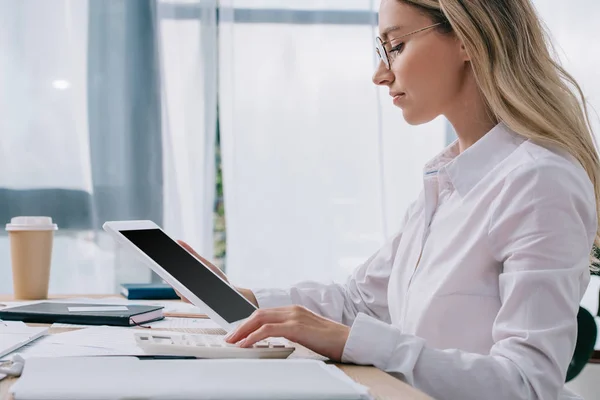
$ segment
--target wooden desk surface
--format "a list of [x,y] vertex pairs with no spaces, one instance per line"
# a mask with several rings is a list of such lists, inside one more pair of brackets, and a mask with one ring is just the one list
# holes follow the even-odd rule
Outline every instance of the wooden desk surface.
[[[430,400],[431,398],[414,388],[374,367],[343,364],[337,364],[335,365],[355,381],[369,388],[372,395],[378,400],[390,400],[394,399],[411,400]],[[8,400],[13,398],[8,393],[10,388],[18,378],[6,378],[0,382],[0,400]],[[108,297],[108,295],[97,296],[85,295],[71,296],[51,296],[51,298],[82,297]],[[50,334],[65,332],[71,329],[62,329],[50,328]],[[12,301],[12,296],[0,295],[0,301]]]

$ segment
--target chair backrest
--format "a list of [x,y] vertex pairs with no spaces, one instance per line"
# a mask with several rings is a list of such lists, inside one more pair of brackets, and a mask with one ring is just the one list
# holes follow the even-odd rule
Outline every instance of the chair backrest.
[[578,331],[576,345],[573,357],[567,371],[566,380],[567,382],[573,379],[580,373],[587,363],[593,352],[596,341],[597,333],[598,328],[597,328],[595,320],[591,313],[582,307],[579,307],[577,318],[578,326]]

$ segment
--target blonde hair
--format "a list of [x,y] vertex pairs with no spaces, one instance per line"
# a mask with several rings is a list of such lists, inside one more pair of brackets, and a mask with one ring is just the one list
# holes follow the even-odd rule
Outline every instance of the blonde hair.
[[[434,23],[442,23],[439,28],[442,33],[454,32],[464,45],[469,55],[475,78],[489,108],[498,122],[502,121],[512,130],[529,139],[565,150],[577,159],[587,173],[594,186],[597,212],[600,219],[600,161],[596,149],[584,95],[576,80],[551,56],[552,44],[530,0],[400,0],[405,3],[416,7],[430,17]],[[600,237],[597,232],[594,244],[600,248]],[[592,257],[592,262],[599,261]]]

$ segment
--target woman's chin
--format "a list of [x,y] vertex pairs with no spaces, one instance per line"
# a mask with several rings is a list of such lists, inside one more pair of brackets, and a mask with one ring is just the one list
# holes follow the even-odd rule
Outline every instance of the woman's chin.
[[435,119],[435,117],[433,118],[422,113],[417,113],[406,108],[402,110],[403,112],[403,117],[406,122],[410,125],[419,125],[427,123]]

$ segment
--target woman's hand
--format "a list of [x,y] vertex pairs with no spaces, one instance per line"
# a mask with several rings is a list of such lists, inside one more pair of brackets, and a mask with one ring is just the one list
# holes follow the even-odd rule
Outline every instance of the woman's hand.
[[342,354],[351,329],[347,326],[333,321],[318,315],[303,307],[295,305],[286,307],[265,309],[260,309],[256,311],[242,324],[234,331],[226,336],[226,341],[230,343],[240,342],[240,347],[249,347],[261,340],[271,337],[284,337],[289,340],[300,344],[335,361],[341,360]]
[[189,252],[193,255],[204,264],[208,267],[216,274],[224,280],[229,283],[227,276],[217,267],[209,261],[204,258],[197,253],[192,247],[185,242],[181,240],[176,241]]
[[[181,240],[178,240],[178,243],[210,269],[216,274],[224,280],[225,282],[230,283],[226,275],[217,267],[209,261],[204,258],[197,253],[194,249],[185,242]],[[258,307],[258,303],[256,298],[251,290],[247,289],[240,288],[236,288],[241,294],[257,307]],[[189,301],[178,292],[176,291],[177,295],[184,301],[189,303]]]

